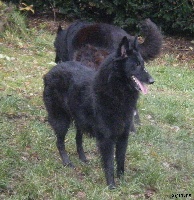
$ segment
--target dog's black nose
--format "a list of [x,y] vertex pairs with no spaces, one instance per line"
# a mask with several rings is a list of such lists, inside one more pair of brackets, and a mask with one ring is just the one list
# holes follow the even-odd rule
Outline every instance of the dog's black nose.
[[153,84],[155,82],[153,78],[151,76],[149,79],[149,84]]

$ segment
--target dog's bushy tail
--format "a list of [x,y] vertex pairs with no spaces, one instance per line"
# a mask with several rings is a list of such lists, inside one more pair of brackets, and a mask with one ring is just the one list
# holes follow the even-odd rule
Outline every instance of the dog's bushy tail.
[[158,56],[160,54],[162,46],[162,42],[163,38],[161,33],[157,26],[149,19],[145,19],[140,25],[140,28],[142,33],[145,38],[144,42],[141,44],[140,45],[140,52],[142,56],[145,61],[152,60]]

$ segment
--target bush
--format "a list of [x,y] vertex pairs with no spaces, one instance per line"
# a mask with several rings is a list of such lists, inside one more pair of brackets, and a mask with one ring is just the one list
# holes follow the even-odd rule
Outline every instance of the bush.
[[[25,3],[34,5],[36,11],[50,10],[54,10],[65,15],[67,17],[74,18],[78,18],[90,20],[101,21],[112,23],[124,28],[129,28],[134,27],[140,20],[148,17],[161,26],[164,31],[171,33],[186,33],[190,34],[194,33],[194,4],[193,0],[169,0],[165,1],[161,0],[126,0],[128,1],[120,0],[115,0],[111,1],[105,0],[100,1],[94,0],[54,0],[43,1],[35,0],[25,0]],[[20,0],[12,0],[12,2],[18,3]]]
[[2,24],[1,29],[1,34],[3,34],[3,31],[6,31],[13,35],[17,36],[21,38],[25,38],[28,37],[27,34],[27,28],[25,16],[24,16],[17,10],[15,6],[11,4],[7,5],[1,2],[0,0],[0,14],[1,18],[0,23]]

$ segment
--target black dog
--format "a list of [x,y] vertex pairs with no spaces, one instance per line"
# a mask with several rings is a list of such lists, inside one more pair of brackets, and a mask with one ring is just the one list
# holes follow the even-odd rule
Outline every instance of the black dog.
[[77,62],[72,61],[61,63],[56,66],[47,73],[44,78],[44,82],[45,86],[43,96],[44,101],[48,114],[48,119],[57,136],[57,146],[64,165],[73,166],[65,150],[64,139],[70,125],[70,123],[74,121],[77,130],[76,137],[77,151],[81,160],[85,162],[86,160],[82,145],[82,133],[87,132],[96,137],[96,138],[101,155],[107,184],[111,188],[115,188],[114,173],[114,146],[116,146],[116,153],[117,173],[118,177],[124,174],[124,164],[129,132],[131,126],[133,121],[133,112],[137,102],[139,92],[148,93],[145,84],[152,84],[154,81],[144,67],[144,61],[138,49],[137,37],[134,41],[129,41],[127,37],[123,37],[116,51],[106,59],[98,71],[84,66]]
[[[116,50],[121,39],[125,36],[129,39],[134,39],[134,36],[130,35],[122,29],[118,27],[112,25],[101,23],[91,23],[83,21],[76,21],[65,30],[62,30],[61,26],[59,26],[54,44],[56,51],[56,55],[55,62],[68,61],[74,60],[75,61],[79,61],[83,64],[97,70],[100,66],[100,65],[110,54]],[[145,62],[153,59],[159,55],[162,45],[162,36],[157,26],[149,19],[147,19],[140,24],[141,31],[145,38],[144,42],[139,45],[139,51]],[[140,122],[138,113],[136,107],[134,112],[135,116],[135,120],[138,124]],[[131,131],[135,132],[134,126],[132,126]]]
[[[73,60],[80,61],[87,66],[98,68],[100,64],[104,61],[104,59],[114,51],[115,51],[122,38],[125,36],[129,39],[133,39],[135,37],[130,35],[122,29],[118,27],[112,25],[101,23],[91,23],[83,21],[77,21],[72,24],[65,30],[62,29],[60,25],[58,28],[57,35],[54,44],[56,51],[56,55],[55,62],[57,63],[63,61],[71,61]],[[147,19],[140,24],[141,31],[145,38],[144,42],[139,45],[139,50],[145,62],[146,61],[156,58],[160,52],[162,45],[162,36],[157,26],[149,19]]]

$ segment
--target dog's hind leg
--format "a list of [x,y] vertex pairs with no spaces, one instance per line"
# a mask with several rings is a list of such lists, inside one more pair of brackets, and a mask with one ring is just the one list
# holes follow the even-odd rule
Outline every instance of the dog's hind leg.
[[69,158],[65,149],[65,142],[64,144],[65,137],[67,133],[70,123],[70,119],[68,119],[63,116],[62,118],[62,115],[59,119],[59,117],[54,119],[52,119],[50,123],[54,130],[57,138],[56,145],[58,149],[60,155],[64,166],[68,166],[74,168],[74,167]]
[[114,141],[112,139],[108,138],[100,138],[102,139],[98,139],[98,145],[100,152],[104,169],[105,173],[106,180],[110,190],[115,188],[114,173]]
[[123,135],[118,138],[116,144],[116,155],[117,171],[117,177],[120,178],[123,174],[124,176],[124,169],[125,157],[127,148],[129,132],[129,128],[126,128],[126,129]]
[[88,161],[85,155],[83,148],[82,142],[83,140],[82,141],[83,133],[80,131],[82,130],[77,129],[76,138],[76,142],[77,150],[79,157],[79,159],[83,162],[87,162]]

